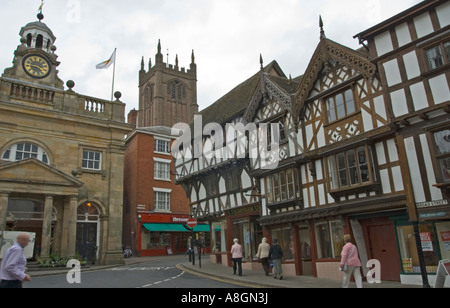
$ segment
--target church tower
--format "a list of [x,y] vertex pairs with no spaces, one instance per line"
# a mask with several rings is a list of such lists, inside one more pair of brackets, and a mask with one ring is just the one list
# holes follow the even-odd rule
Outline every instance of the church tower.
[[180,68],[178,61],[178,56],[176,57],[175,66],[163,62],[163,55],[161,52],[161,44],[159,40],[155,60],[155,64],[152,68],[152,63],[149,59],[148,71],[145,71],[145,64],[143,58],[141,62],[141,69],[139,72],[139,107],[137,123],[137,127],[165,126],[170,127],[179,122],[190,124],[193,120],[194,115],[198,112],[197,95],[197,70],[195,62],[194,52],[192,52],[190,68],[186,70],[184,67]]
[[13,78],[20,81],[29,82],[40,85],[64,90],[64,83],[58,76],[58,71],[55,69],[61,64],[57,60],[58,56],[55,54],[56,48],[54,44],[56,38],[51,30],[42,20],[44,17],[42,13],[38,13],[38,21],[32,22],[23,27],[20,32],[21,42],[14,54],[13,67],[6,69],[1,77],[8,78]]

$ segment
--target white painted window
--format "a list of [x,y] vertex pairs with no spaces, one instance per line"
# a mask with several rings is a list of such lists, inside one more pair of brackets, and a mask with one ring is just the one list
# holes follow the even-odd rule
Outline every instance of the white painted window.
[[94,170],[101,170],[102,154],[103,153],[95,151],[87,150],[83,150],[82,159],[82,167],[83,169]]
[[6,149],[2,156],[2,160],[15,161],[19,161],[31,158],[35,158],[45,163],[45,164],[49,164],[48,156],[46,152],[39,146],[35,144],[28,142],[18,143],[13,145]]

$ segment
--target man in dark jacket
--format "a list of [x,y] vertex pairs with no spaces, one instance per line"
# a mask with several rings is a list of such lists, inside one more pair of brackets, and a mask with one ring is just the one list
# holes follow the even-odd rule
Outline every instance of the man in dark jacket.
[[269,253],[269,259],[272,260],[274,268],[274,278],[276,279],[279,274],[279,278],[281,281],[283,277],[282,272],[282,265],[281,267],[283,254],[281,247],[277,244],[277,239],[273,239],[273,244],[270,248]]

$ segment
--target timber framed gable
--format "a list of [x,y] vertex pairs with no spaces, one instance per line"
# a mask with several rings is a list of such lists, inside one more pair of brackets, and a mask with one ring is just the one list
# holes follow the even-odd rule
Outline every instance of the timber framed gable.
[[[368,79],[374,78],[377,71],[376,66],[366,57],[361,53],[339,44],[324,37],[322,37],[320,42],[314,53],[312,58],[298,88],[294,104],[292,106],[292,112],[295,116],[293,121],[297,129],[300,121],[297,115],[301,115],[306,101],[307,101],[311,94],[322,71],[329,69],[330,61],[342,64],[343,66],[349,68],[342,71],[349,72],[349,69],[353,70]],[[342,77],[342,74],[337,75]]]

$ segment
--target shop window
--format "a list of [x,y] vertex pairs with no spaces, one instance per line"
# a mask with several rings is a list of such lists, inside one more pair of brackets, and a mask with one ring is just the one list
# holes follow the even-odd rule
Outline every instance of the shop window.
[[326,106],[328,118],[328,124],[333,122],[347,117],[352,114],[356,112],[356,107],[353,93],[352,89],[348,89],[326,99]]
[[[399,245],[399,249],[402,262],[402,268],[404,273],[421,273],[418,253],[416,243],[413,226],[409,225],[404,226],[397,226],[397,232]],[[432,223],[428,224],[421,224],[419,227],[421,243],[425,261],[426,269],[428,273],[436,273],[440,258],[439,255],[439,247],[433,225]],[[448,226],[443,225],[442,231],[449,230]]]
[[165,249],[172,246],[171,243],[171,233],[167,232],[161,232],[155,231],[151,232],[144,228],[142,228],[141,231],[141,247],[143,250],[154,249]]
[[376,182],[373,164],[372,149],[368,146],[363,146],[358,148],[339,153],[335,155],[328,157],[329,178],[331,191],[358,186],[369,183]]
[[344,241],[344,226],[342,220],[336,220],[334,221],[329,221],[317,223],[315,225],[315,231],[317,247],[318,257],[320,259],[340,258],[342,250],[345,244]]
[[269,204],[272,203],[284,201],[291,200],[295,198],[295,194],[296,180],[294,169],[289,169],[267,176],[265,179],[266,184],[267,200]]
[[447,222],[440,222],[435,224],[438,240],[440,250],[441,254],[441,258],[439,259],[449,259],[450,261],[450,221],[445,221]]
[[284,228],[282,229],[278,229],[272,230],[272,240],[277,239],[280,246],[283,252],[283,257],[284,261],[294,260],[295,257],[294,250],[293,232],[292,228]]
[[428,61],[430,69],[435,69],[445,65],[449,63],[450,61],[450,42],[445,42],[433,47],[426,50],[427,61]]
[[35,158],[41,161],[46,164],[49,164],[48,154],[39,146],[35,144],[27,142],[22,143],[18,143],[13,145],[6,149],[2,156],[2,160],[15,161],[19,161],[31,158]]
[[437,179],[446,183],[450,182],[450,129],[440,131],[433,133],[433,140],[435,144],[435,154],[439,170],[438,175],[441,178]]

